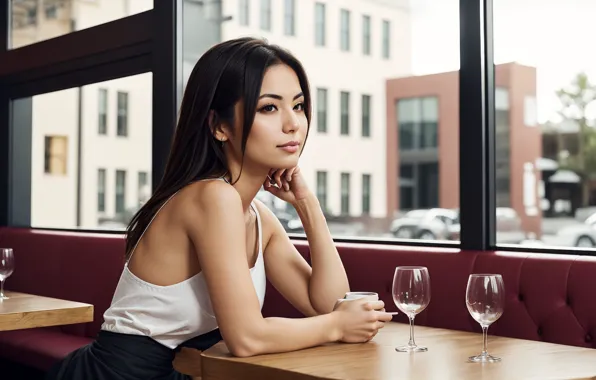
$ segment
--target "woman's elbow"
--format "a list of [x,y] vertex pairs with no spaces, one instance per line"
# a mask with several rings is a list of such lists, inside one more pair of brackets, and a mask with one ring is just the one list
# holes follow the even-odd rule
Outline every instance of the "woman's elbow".
[[249,357],[257,355],[260,353],[259,346],[255,340],[247,337],[237,337],[225,342],[228,348],[228,349],[233,356],[240,357]]

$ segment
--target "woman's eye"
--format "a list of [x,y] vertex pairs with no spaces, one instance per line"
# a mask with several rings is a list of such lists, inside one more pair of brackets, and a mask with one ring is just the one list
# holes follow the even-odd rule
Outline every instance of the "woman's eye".
[[304,103],[299,103],[295,105],[294,109],[300,111],[304,111]]
[[261,112],[272,112],[276,110],[276,106],[271,104],[270,105],[266,105],[261,108]]

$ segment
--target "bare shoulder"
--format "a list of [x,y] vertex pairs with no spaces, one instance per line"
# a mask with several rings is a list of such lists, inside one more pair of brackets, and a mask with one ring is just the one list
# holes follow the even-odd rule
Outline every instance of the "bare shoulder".
[[188,186],[181,190],[176,205],[177,211],[182,218],[184,220],[196,223],[202,219],[211,217],[215,214],[224,214],[233,210],[242,211],[242,203],[239,193],[229,184],[223,181],[217,180],[198,181]]

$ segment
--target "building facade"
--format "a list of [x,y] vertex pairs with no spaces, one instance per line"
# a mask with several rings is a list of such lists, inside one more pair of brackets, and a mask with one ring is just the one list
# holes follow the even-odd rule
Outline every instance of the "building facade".
[[[387,212],[386,159],[386,130],[387,122],[385,82],[387,78],[406,75],[411,71],[411,25],[407,1],[371,0],[322,1],[305,0],[223,0],[212,2],[184,1],[183,69],[185,80],[200,55],[216,42],[243,36],[263,37],[290,50],[302,61],[309,76],[313,103],[313,116],[309,138],[301,162],[303,174],[329,215],[385,217]],[[151,73],[36,96],[33,100],[33,133],[32,224],[36,226],[67,228],[121,227],[150,193],[151,173]],[[25,2],[13,9],[13,19],[22,20],[13,24],[13,47],[18,47],[141,12],[152,7],[151,0],[76,0],[66,1],[41,0]],[[47,204],[48,192],[52,194],[52,204]]]
[[[459,178],[459,126],[458,71],[393,79],[387,81],[387,197],[388,213],[404,210],[438,207],[445,208],[458,208],[460,203]],[[538,199],[540,172],[535,165],[542,155],[542,143],[541,132],[536,119],[536,69],[531,67],[510,63],[495,66],[495,79],[497,88],[495,94],[495,105],[496,207],[513,208],[520,217],[523,231],[541,236],[541,212]]]

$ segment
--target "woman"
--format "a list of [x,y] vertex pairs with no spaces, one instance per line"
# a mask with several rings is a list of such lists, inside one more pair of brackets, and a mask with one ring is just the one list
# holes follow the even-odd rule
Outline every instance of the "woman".
[[[392,316],[384,311],[382,302],[349,301],[337,303],[349,289],[347,277],[329,232],[317,199],[307,187],[297,164],[309,130],[311,101],[306,75],[300,63],[288,52],[259,40],[244,38],[221,43],[204,54],[192,72],[183,98],[178,125],[163,179],[151,198],[133,218],[128,229],[125,266],[110,307],[104,314],[104,324],[95,342],[72,353],[51,372],[51,379],[188,379],[173,369],[172,362],[176,350],[185,345],[205,350],[223,337],[232,355],[247,356],[296,350],[331,342],[367,342]],[[311,249],[312,269],[296,250],[276,217],[254,197],[262,186],[271,193],[295,207],[302,221]],[[261,313],[266,287],[266,276],[282,295],[307,317],[299,319],[264,318]]]

